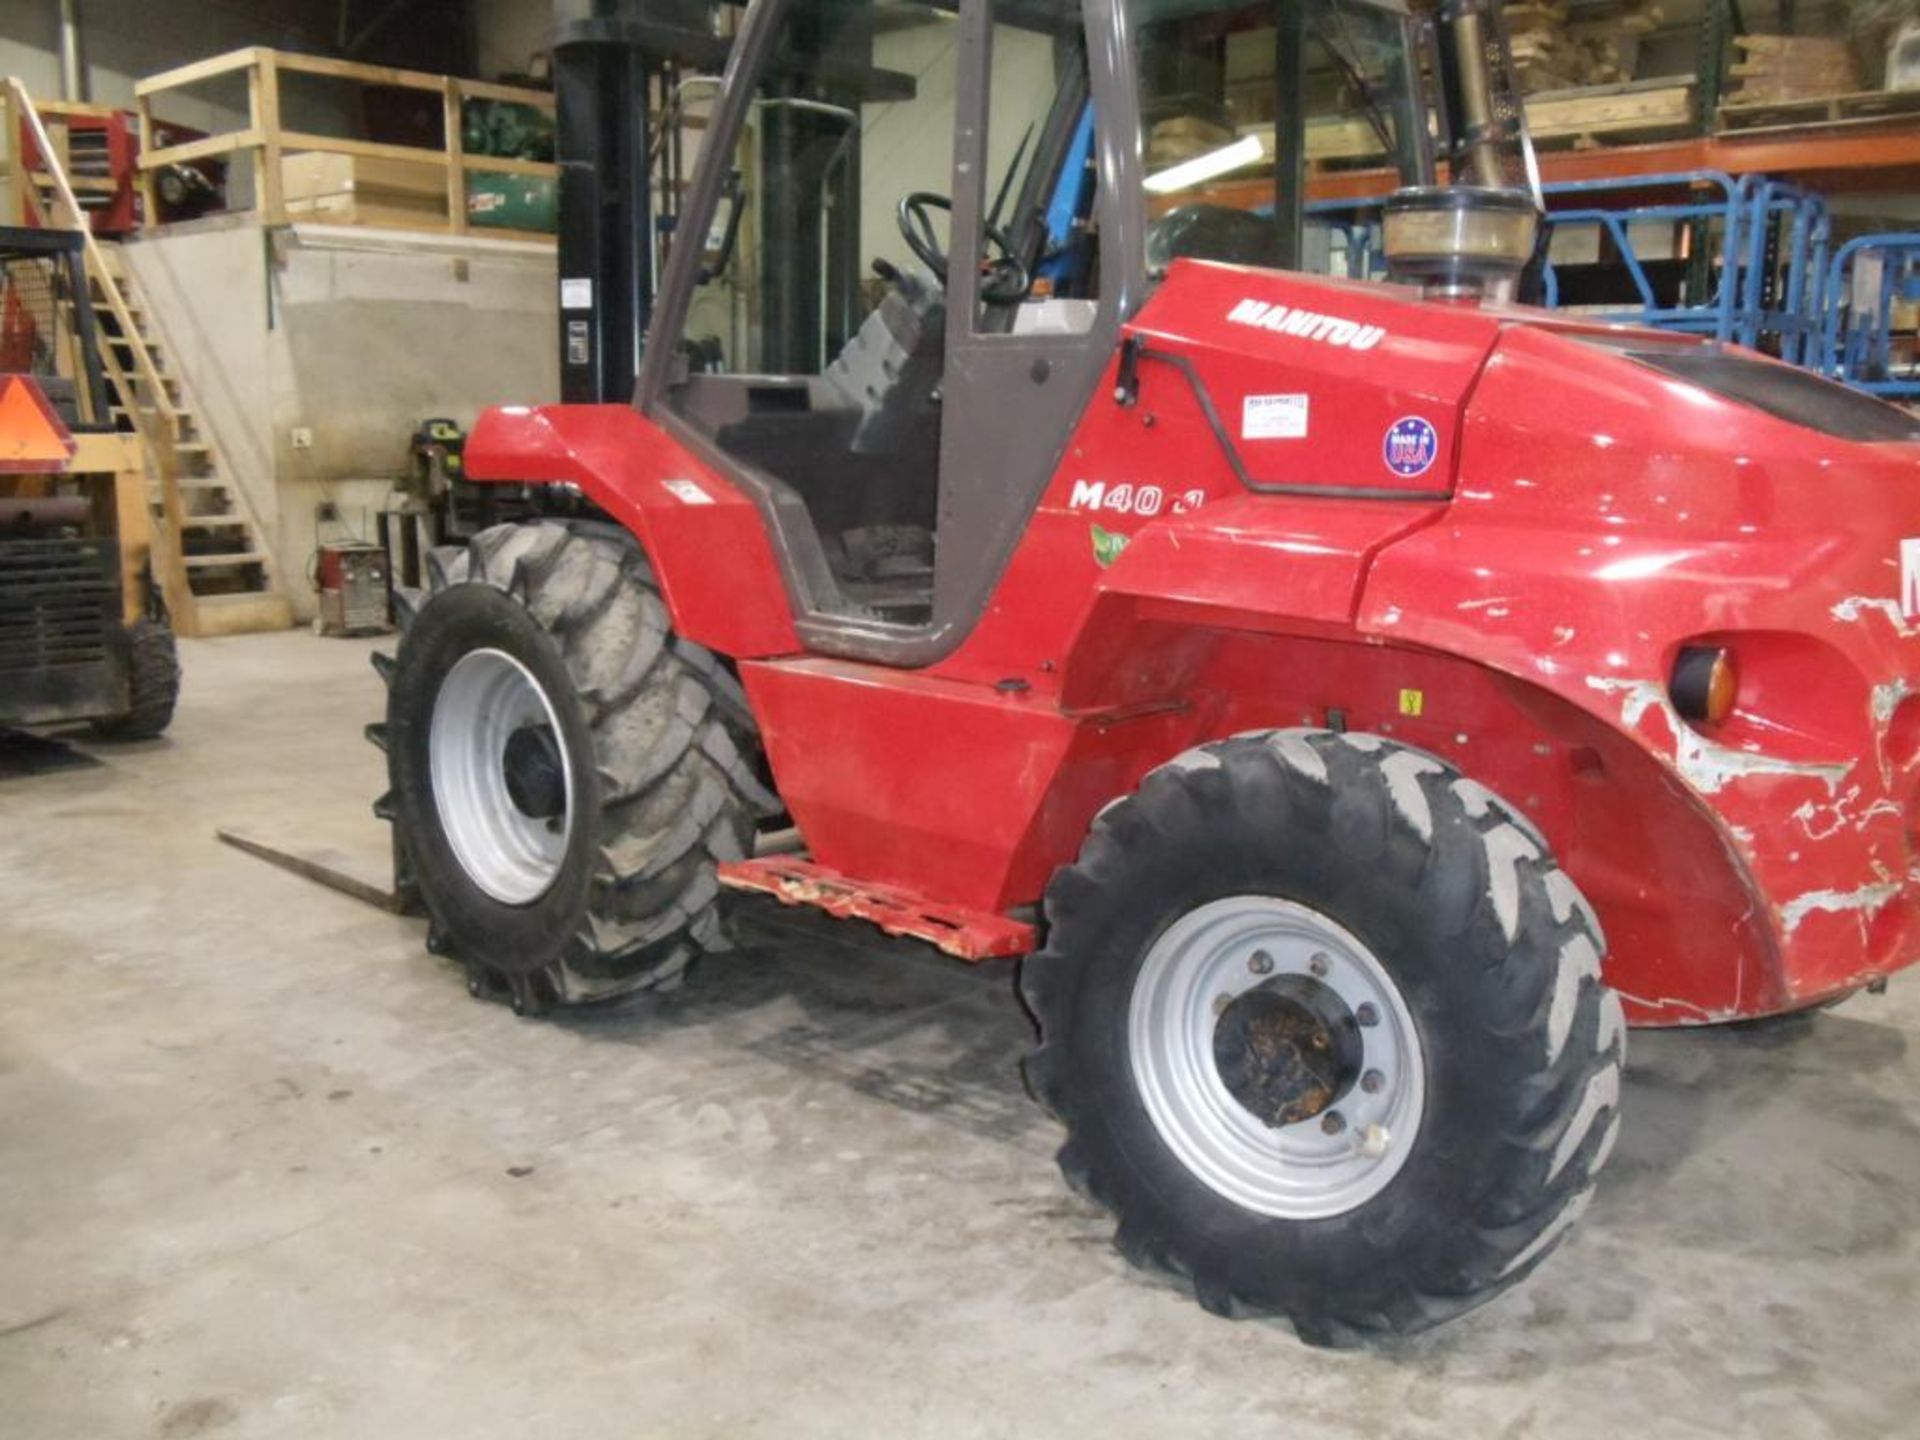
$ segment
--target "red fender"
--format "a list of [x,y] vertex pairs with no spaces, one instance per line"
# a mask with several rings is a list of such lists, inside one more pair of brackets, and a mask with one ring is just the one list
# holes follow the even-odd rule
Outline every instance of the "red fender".
[[626,406],[497,407],[482,414],[464,451],[468,477],[477,481],[573,484],[598,507],[637,536],[653,565],[677,633],[731,657],[759,658],[799,652],[786,589],[759,512],[751,500],[657,426]]

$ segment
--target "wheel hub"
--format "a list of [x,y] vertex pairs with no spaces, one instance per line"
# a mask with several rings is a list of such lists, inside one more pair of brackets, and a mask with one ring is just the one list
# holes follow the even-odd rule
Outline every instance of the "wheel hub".
[[535,819],[552,819],[564,813],[566,802],[566,782],[565,765],[557,739],[550,725],[539,724],[520,727],[507,738],[503,759],[504,780],[510,800],[521,813]]
[[1300,1220],[1342,1215],[1365,1203],[1390,1183],[1416,1145],[1425,1103],[1425,1062],[1418,1028],[1390,969],[1360,938],[1327,915],[1299,902],[1250,893],[1207,902],[1177,918],[1152,942],[1135,975],[1126,1031],[1136,1092],[1159,1136],[1189,1173],[1229,1200],[1257,1214]]
[[1358,1080],[1364,1067],[1364,1047],[1357,1019],[1339,993],[1309,975],[1277,975],[1235,997],[1220,1015],[1213,1034],[1213,1055],[1222,1082],[1236,1102],[1270,1128],[1299,1123],[1322,1114],[1343,1099]]
[[440,825],[455,858],[472,882],[494,900],[511,905],[530,905],[549,890],[565,865],[572,828],[571,766],[553,702],[530,670],[511,655],[496,649],[476,649],[461,656],[444,676],[435,700],[428,740],[432,788]]

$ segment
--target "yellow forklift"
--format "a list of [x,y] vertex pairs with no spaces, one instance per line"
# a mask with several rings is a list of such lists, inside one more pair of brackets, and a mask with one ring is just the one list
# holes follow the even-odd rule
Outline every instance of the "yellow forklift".
[[181,680],[176,645],[151,565],[153,530],[141,444],[109,398],[79,233],[0,226],[0,728],[35,728],[88,721],[100,736],[143,740],[161,734],[171,721]]

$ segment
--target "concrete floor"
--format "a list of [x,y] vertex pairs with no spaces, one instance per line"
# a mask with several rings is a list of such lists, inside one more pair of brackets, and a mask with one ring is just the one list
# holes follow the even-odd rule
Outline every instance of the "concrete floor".
[[0,1434],[12,1440],[197,1435],[402,1437],[1204,1435],[1282,1430],[1291,1437],[1919,1435],[1920,981],[1767,1038],[1727,1033],[1640,1035],[1632,1048],[1625,1135],[1583,1230],[1523,1289],[1443,1332],[1386,1352],[1312,1353],[1280,1325],[1221,1322],[1115,1257],[1105,1216],[1064,1190],[1051,1161],[1057,1130],[1023,1095],[1015,1065],[1030,1037],[1004,969],[975,972],[850,932],[859,949],[808,940],[712,962],[681,995],[592,1019],[535,1024],[469,999],[452,968],[424,953],[421,930],[214,843],[214,827],[237,823],[355,851],[385,844],[366,808],[381,772],[359,729],[380,703],[365,644],[290,634],[189,644],[184,707],[167,741],[90,751],[97,765],[0,779]]

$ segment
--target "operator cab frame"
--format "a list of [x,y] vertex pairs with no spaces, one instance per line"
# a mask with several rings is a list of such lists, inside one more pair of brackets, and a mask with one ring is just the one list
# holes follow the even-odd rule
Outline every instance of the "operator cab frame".
[[[675,234],[702,240],[671,247],[640,368],[634,404],[756,501],[780,561],[800,638],[813,651],[902,666],[930,665],[955,649],[979,618],[1117,349],[1120,329],[1144,301],[1167,255],[1149,256],[1149,200],[1165,215],[1171,193],[1160,132],[1142,124],[1143,92],[1157,108],[1187,103],[1177,86],[1192,84],[1208,117],[1175,137],[1204,157],[1202,180],[1272,168],[1274,203],[1207,216],[1160,250],[1281,266],[1298,265],[1306,153],[1305,54],[1315,36],[1330,49],[1366,30],[1397,93],[1383,98],[1349,58],[1335,63],[1408,184],[1430,182],[1434,168],[1419,67],[1420,26],[1393,0],[908,0],[856,5],[817,0],[757,0],[745,13]],[[1242,128],[1226,93],[1230,65],[1244,66],[1249,37],[1275,45],[1270,114]],[[1252,235],[1259,253],[1217,252]]]

